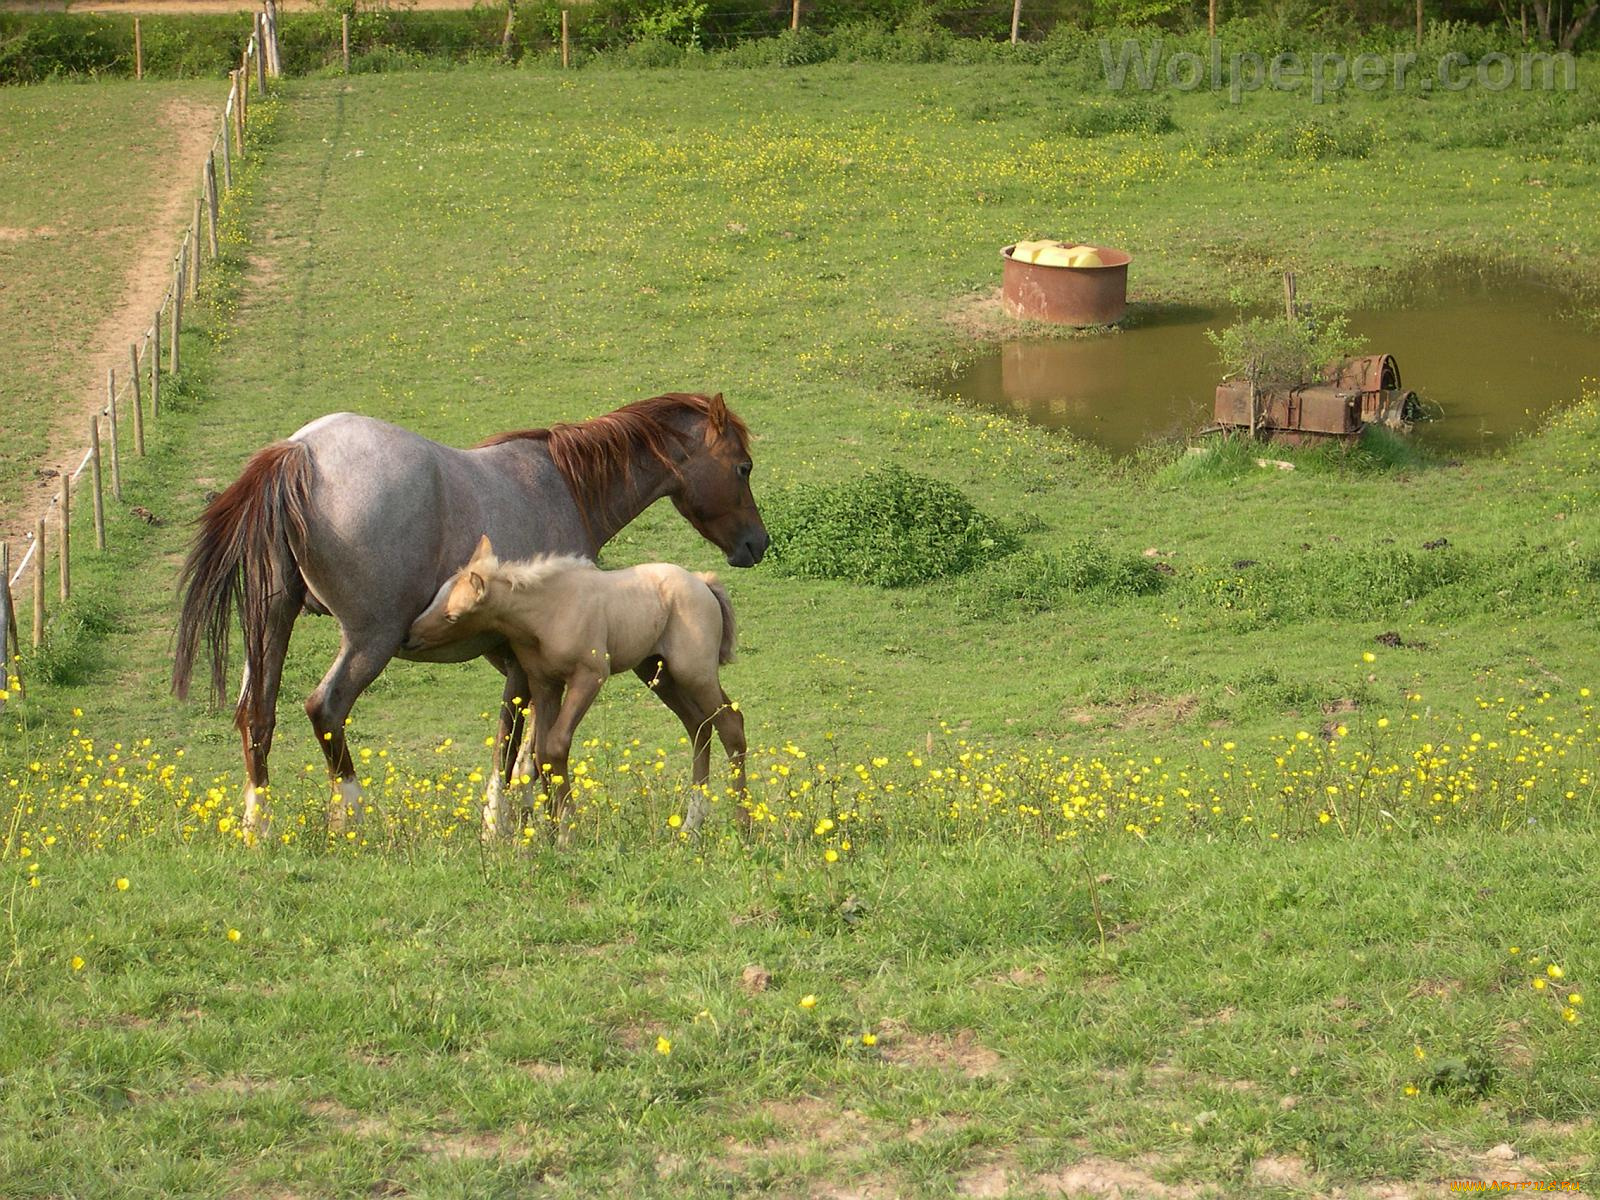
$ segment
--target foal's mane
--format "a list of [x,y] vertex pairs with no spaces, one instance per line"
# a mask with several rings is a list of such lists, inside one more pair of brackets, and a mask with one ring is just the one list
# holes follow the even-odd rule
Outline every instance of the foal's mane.
[[551,427],[498,433],[477,444],[482,448],[519,440],[542,442],[582,508],[602,504],[617,483],[627,481],[636,457],[641,451],[676,474],[679,469],[671,451],[685,442],[685,434],[672,424],[672,418],[686,412],[705,418],[719,436],[736,436],[742,449],[748,446],[748,429],[719,399],[696,393],[668,393],[635,402],[579,423],[560,423]]
[[503,580],[514,591],[536,589],[552,577],[579,569],[597,569],[596,563],[586,557],[570,555],[542,555],[530,559],[508,562],[493,557],[479,561],[476,569],[486,576],[491,576]]

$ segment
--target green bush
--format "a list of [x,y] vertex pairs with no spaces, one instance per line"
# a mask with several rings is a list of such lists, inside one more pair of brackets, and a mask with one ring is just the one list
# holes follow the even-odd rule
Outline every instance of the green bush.
[[1057,120],[1061,132],[1079,137],[1090,138],[1119,133],[1166,133],[1175,129],[1170,100],[1161,96],[1142,96],[1109,100],[1081,101],[1067,109]]
[[874,469],[847,483],[832,486],[799,485],[763,500],[763,510],[772,543],[767,559],[780,573],[799,577],[836,579],[885,587],[904,587],[967,572],[1018,549],[1017,533],[980,511],[956,488],[937,480],[892,466]]

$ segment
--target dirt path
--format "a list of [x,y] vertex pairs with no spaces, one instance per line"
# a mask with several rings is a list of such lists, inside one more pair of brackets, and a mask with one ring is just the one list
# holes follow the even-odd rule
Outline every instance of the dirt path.
[[[114,367],[120,384],[129,371],[129,345],[142,339],[171,280],[181,231],[192,212],[200,171],[220,123],[220,107],[215,103],[175,98],[164,106],[160,117],[175,152],[170,160],[176,169],[165,179],[165,192],[154,198],[150,220],[140,250],[124,276],[122,291],[91,339],[92,353],[71,382],[69,396],[53,412],[43,464],[63,464],[75,468],[86,450],[87,419],[104,405],[106,372]],[[0,507],[0,527],[30,531],[38,518],[46,513],[59,486],[58,478],[51,477],[25,483],[20,494]],[[131,432],[123,432],[124,454],[132,455]]]

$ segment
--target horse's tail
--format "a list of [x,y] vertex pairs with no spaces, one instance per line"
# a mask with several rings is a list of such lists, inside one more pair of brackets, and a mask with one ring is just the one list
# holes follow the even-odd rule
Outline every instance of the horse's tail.
[[733,661],[735,653],[736,635],[735,617],[729,596],[725,588],[714,573],[698,573],[697,576],[708,588],[717,602],[721,613],[722,629],[719,650],[719,664],[725,665]]
[[211,689],[218,703],[225,699],[231,612],[237,607],[249,679],[260,680],[265,657],[269,606],[274,597],[289,587],[304,586],[292,547],[304,544],[312,467],[309,449],[301,442],[281,441],[256,452],[235,482],[211,501],[197,522],[199,529],[182,571],[179,588],[184,592],[171,685],[179,698],[187,698],[195,660],[204,645],[211,673]]

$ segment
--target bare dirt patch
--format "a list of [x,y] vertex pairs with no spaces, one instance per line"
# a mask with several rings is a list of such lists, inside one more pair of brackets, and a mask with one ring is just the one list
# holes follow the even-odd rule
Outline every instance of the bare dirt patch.
[[533,1152],[521,1130],[510,1133],[486,1131],[460,1132],[437,1132],[426,1135],[420,1142],[421,1149],[429,1155],[457,1160],[488,1159],[502,1158],[509,1159],[525,1158]]
[[758,1141],[728,1139],[718,1160],[719,1167],[733,1174],[744,1175],[753,1162],[764,1159],[795,1158],[809,1154],[821,1153],[838,1174],[842,1174],[861,1159],[882,1136],[882,1128],[859,1111],[841,1107],[824,1099],[807,1097],[763,1101],[759,1111],[781,1131],[763,1137]]
[[1006,986],[1020,988],[1040,987],[1048,981],[1048,974],[1042,966],[1033,965],[1014,968],[1008,971],[987,977],[978,982],[992,986]]
[[1098,1157],[1090,1157],[1056,1170],[1033,1173],[1020,1170],[1011,1159],[1000,1159],[969,1172],[961,1177],[957,1191],[964,1196],[995,1199],[1016,1194],[1068,1197],[1098,1200],[1197,1200],[1217,1193],[1188,1183],[1165,1184],[1152,1172],[1163,1164],[1147,1155],[1136,1164]]
[[[172,161],[177,168],[158,185],[164,189],[153,206],[153,216],[125,277],[120,295],[96,329],[90,343],[95,349],[78,371],[68,400],[53,409],[44,462],[75,468],[85,449],[87,421],[104,405],[107,369],[115,369],[120,380],[128,370],[129,346],[143,337],[171,280],[181,230],[196,193],[200,170],[220,122],[220,106],[192,99],[173,99],[161,111],[162,134],[173,147]],[[0,498],[0,529],[10,532],[30,529],[46,511],[59,485],[55,477],[37,479],[17,495]]]
[[0,242],[18,242],[36,238],[55,237],[59,231],[51,227],[38,227],[31,229],[16,227],[0,226]]
[[323,1120],[342,1132],[363,1138],[376,1139],[391,1137],[395,1131],[387,1122],[361,1113],[337,1101],[331,1100],[309,1102],[305,1107],[307,1113]]
[[1008,333],[1015,336],[1022,323],[1009,320],[1004,314],[1001,304],[1001,289],[997,287],[988,291],[973,293],[960,298],[945,317],[946,323],[975,340],[992,340],[1005,337]]
[[895,1065],[956,1072],[970,1079],[982,1078],[1001,1073],[1005,1064],[999,1054],[981,1044],[971,1030],[963,1030],[953,1036],[938,1035],[898,1034],[884,1052],[884,1058]]
[[1304,1160],[1298,1156],[1266,1156],[1256,1159],[1251,1165],[1251,1176],[1257,1182],[1270,1185],[1301,1190],[1311,1189],[1313,1182]]
[[517,1069],[534,1079],[543,1082],[556,1082],[566,1079],[569,1074],[568,1068],[561,1063],[538,1060],[527,1060],[516,1063]]

